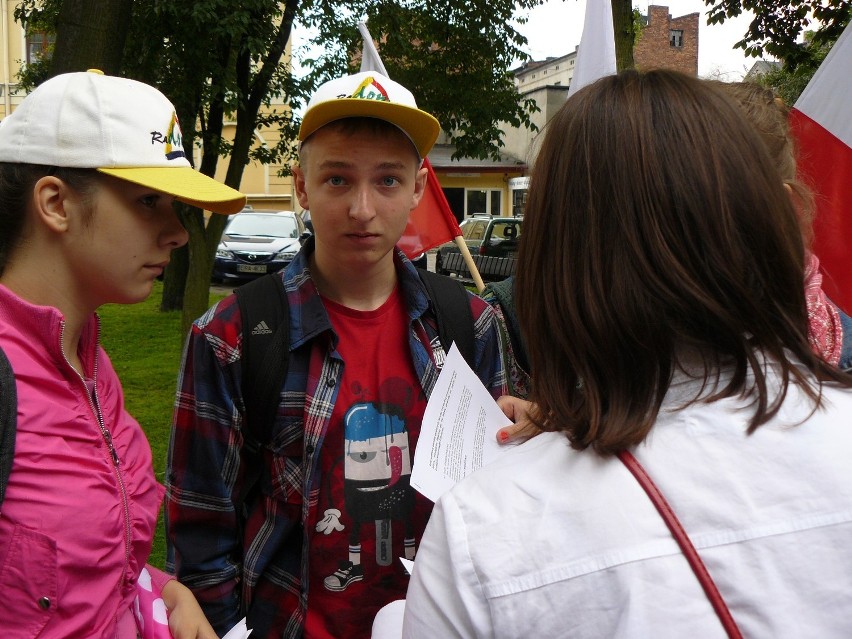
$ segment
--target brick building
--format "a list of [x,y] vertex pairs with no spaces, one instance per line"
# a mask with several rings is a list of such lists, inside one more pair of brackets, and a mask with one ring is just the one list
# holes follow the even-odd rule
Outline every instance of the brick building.
[[674,18],[669,14],[667,6],[649,5],[643,32],[634,49],[634,61],[637,69],[646,70],[657,68],[674,69],[692,76],[698,76],[699,12],[697,12]]

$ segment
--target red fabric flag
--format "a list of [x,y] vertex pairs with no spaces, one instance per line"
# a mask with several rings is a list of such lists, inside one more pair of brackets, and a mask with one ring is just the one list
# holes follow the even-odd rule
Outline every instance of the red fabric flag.
[[797,101],[790,115],[791,127],[799,148],[798,167],[803,180],[813,189],[816,197],[816,208],[813,251],[819,258],[824,276],[823,287],[830,298],[848,314],[852,311],[852,180],[852,84],[852,23],[842,34]]
[[410,258],[415,258],[429,250],[453,239],[462,234],[460,228],[441,187],[437,177],[428,159],[424,159],[424,167],[428,169],[427,181],[424,193],[419,204],[410,214],[407,226],[398,244],[399,248]]

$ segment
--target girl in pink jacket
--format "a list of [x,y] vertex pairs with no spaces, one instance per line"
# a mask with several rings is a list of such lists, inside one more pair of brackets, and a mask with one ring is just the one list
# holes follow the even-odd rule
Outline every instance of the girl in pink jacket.
[[106,353],[99,347],[96,309],[104,303],[134,303],[144,300],[167,264],[172,250],[186,243],[187,235],[171,207],[174,199],[227,214],[241,210],[245,197],[193,170],[186,158],[174,106],[156,89],[131,80],[90,72],[60,75],[39,86],[0,126],[0,344],[13,366],[18,397],[14,462],[0,516],[0,627],[5,638],[57,637],[136,638],[138,625],[132,609],[140,582],[161,593],[173,637],[216,639],[189,589],[152,567],[145,569],[164,489],[154,478],[150,448],[140,427],[125,410],[120,383]]

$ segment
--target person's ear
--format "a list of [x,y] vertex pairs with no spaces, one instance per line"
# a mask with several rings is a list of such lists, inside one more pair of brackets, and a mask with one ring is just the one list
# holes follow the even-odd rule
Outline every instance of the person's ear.
[[37,181],[33,187],[33,205],[35,216],[42,224],[53,232],[62,233],[66,232],[69,228],[70,221],[68,207],[70,190],[67,184],[57,177],[51,176],[45,176]]
[[299,166],[292,166],[291,171],[293,177],[294,189],[298,201],[302,209],[309,210],[310,207],[307,193],[305,187],[306,180],[304,170]]
[[412,203],[410,209],[411,210],[415,209],[418,205],[425,191],[428,177],[428,171],[426,167],[422,166],[417,172],[415,179],[415,188],[412,197]]

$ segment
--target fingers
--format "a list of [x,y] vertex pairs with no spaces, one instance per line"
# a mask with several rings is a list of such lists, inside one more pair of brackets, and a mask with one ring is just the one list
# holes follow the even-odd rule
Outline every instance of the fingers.
[[496,402],[506,416],[514,422],[522,421],[528,419],[529,408],[531,403],[522,399],[508,395],[503,395]]
[[502,444],[515,443],[519,443],[528,439],[542,432],[529,421],[524,421],[503,428],[498,431],[497,436],[498,442]]
[[529,419],[531,403],[525,400],[510,396],[502,396],[497,401],[498,406],[514,423],[499,430],[496,436],[499,444],[518,443],[535,436],[541,432]]

